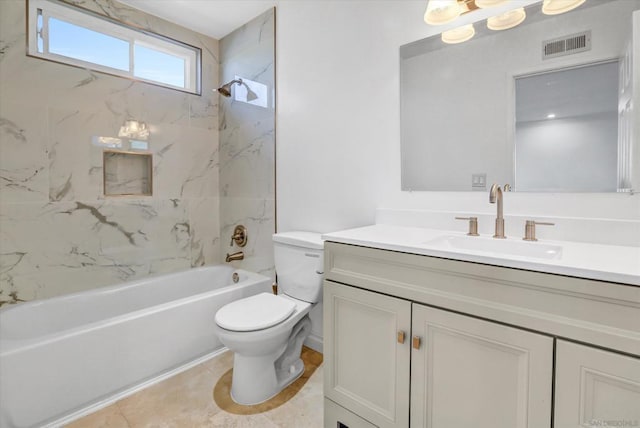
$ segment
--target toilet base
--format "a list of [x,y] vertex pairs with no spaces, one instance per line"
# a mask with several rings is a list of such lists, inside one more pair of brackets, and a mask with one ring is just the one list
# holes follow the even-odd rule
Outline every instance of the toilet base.
[[[283,390],[303,375],[305,367],[301,358],[299,361],[300,364],[296,364],[296,368],[294,372],[279,373],[278,378],[279,380],[276,387],[270,389],[270,394],[265,398],[254,398],[254,400],[246,400],[240,399],[234,395],[233,380],[230,395],[233,401],[239,404],[246,405],[257,405],[269,400],[279,394]],[[246,399],[247,397],[240,391],[242,397]],[[258,400],[260,401],[253,401]]]
[[303,343],[310,332],[311,324],[308,314],[295,325],[287,342],[283,345],[284,349],[280,349],[272,354],[259,356],[247,356],[236,353],[234,357],[234,364],[231,391],[231,397],[236,403],[244,405],[252,405],[259,404],[272,398],[302,375],[304,371],[304,364],[300,357]]

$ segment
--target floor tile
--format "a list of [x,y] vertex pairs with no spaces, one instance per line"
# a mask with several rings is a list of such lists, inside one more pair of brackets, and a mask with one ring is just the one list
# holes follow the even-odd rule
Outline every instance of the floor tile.
[[86,416],[83,418],[68,425],[67,428],[130,428],[128,422],[122,414],[117,406],[113,405]]
[[206,426],[206,422],[220,410],[212,399],[212,390],[217,379],[206,369],[200,365],[189,370],[139,392],[116,403],[122,413],[132,427],[187,427]]
[[221,410],[213,401],[213,390],[220,377],[233,367],[233,354],[229,351],[188,370],[121,400],[108,407],[67,425],[68,428],[202,428],[210,427],[243,428],[321,428],[323,412],[322,382],[323,376],[323,365],[319,366],[299,392],[287,402],[273,410],[253,415],[236,415]]

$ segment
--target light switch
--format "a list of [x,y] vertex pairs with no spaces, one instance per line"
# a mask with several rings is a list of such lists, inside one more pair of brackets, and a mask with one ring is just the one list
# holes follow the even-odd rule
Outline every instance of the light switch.
[[486,190],[486,173],[475,173],[473,174],[472,175],[472,190]]

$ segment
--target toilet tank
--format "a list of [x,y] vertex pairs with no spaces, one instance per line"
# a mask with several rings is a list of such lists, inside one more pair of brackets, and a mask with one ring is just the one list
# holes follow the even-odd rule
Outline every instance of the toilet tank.
[[324,266],[323,247],[323,242],[319,233],[296,231],[273,234],[275,266],[279,292],[300,300],[312,303],[318,302],[322,294],[322,283]]

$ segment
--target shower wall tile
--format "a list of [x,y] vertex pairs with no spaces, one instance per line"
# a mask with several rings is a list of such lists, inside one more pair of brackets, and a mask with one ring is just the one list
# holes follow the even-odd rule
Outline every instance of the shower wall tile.
[[[220,41],[221,58],[220,81],[227,82],[238,76],[265,85],[268,99],[266,108],[233,99],[237,85],[232,88],[232,98],[220,98],[219,126],[220,146],[221,248],[221,257],[230,252],[241,250],[245,253],[244,261],[232,262],[236,266],[274,277],[273,247],[272,235],[275,231],[275,110],[274,89],[275,75],[274,71],[275,45],[275,10],[271,9],[228,35]],[[225,243],[231,236],[234,227],[240,224],[247,227],[249,235],[248,244],[245,248],[225,247]]]
[[217,264],[220,260],[220,223],[219,219],[220,211],[220,200],[216,198],[189,199],[189,208],[191,231],[191,267],[197,267],[209,264]]
[[[243,251],[245,255],[244,261],[233,262],[235,266],[275,278],[272,235],[275,227],[275,199],[237,198],[223,197],[220,202],[221,210],[221,235],[222,239],[221,248],[223,258],[227,252]],[[239,224],[245,225],[248,232],[248,240],[245,247],[229,246],[227,238],[232,236],[233,228]]]
[[[233,197],[257,197],[262,198],[273,197],[275,193],[274,167],[275,163],[275,131],[272,118],[265,120],[257,120],[244,124],[239,123],[232,128],[228,127],[221,132],[220,155],[221,195]],[[249,117],[256,116],[251,110],[260,108],[249,105],[243,105],[236,108],[242,113]],[[238,122],[238,116],[234,116],[234,121]]]
[[273,52],[273,42],[275,38],[275,9],[270,9],[237,29],[223,38],[220,45],[220,56],[225,62],[230,60],[235,57],[239,57],[245,61],[249,61],[253,60],[254,56],[245,54],[246,51],[254,50],[258,47],[264,47],[264,57],[273,61],[274,57],[269,53]]
[[[40,298],[94,287],[97,283],[106,285],[147,275],[191,266],[191,239],[189,215],[186,202],[182,201],[147,200],[112,200],[96,202],[69,201],[44,204],[17,204],[3,205],[0,211],[0,247],[3,251],[1,279],[3,285],[0,296],[2,300],[8,295],[15,291],[21,299]],[[85,277],[88,270],[97,280],[91,280],[78,284],[75,279]],[[36,282],[29,286],[29,279]],[[52,287],[61,292],[53,292]]]
[[[149,275],[220,262],[219,180],[217,88],[219,76],[218,41],[110,0],[64,0],[100,13],[202,48],[202,95],[195,95],[26,56],[25,0],[0,0],[0,198],[0,303],[41,298],[104,286]],[[102,148],[92,145],[92,136],[115,137],[125,119],[146,121],[150,128],[149,151],[153,156],[153,196],[137,198],[104,197],[103,192]]]
[[[218,196],[219,161],[218,156],[218,135],[216,131],[200,128],[185,128],[163,124],[152,128],[153,139],[150,144],[154,154],[154,194],[160,197],[169,198],[209,198]],[[186,164],[190,168],[185,168]]]
[[216,98],[198,99],[191,99],[189,114],[190,124],[191,127],[203,128],[208,130],[215,131],[217,136],[218,120],[218,112],[219,106]]
[[91,145],[92,136],[114,136],[113,127],[117,126],[112,121],[112,117],[106,111],[81,110],[77,108],[73,109],[52,108],[49,111],[49,137],[47,146],[49,178],[49,201],[93,200],[102,198],[102,148]]
[[48,200],[49,187],[47,171],[48,162],[47,157],[47,134],[46,125],[47,113],[46,109],[40,106],[32,106],[22,102],[8,103],[6,97],[0,97],[0,202],[5,203],[16,203],[23,202],[44,201]]

